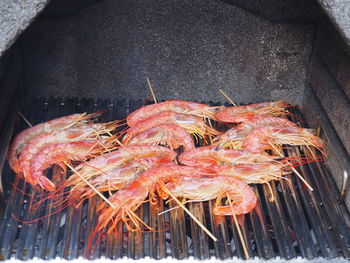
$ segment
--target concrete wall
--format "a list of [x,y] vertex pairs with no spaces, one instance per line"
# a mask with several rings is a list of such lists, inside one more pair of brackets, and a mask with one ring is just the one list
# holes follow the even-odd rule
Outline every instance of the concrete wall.
[[314,29],[312,24],[287,24],[269,21],[241,8],[219,0],[195,0],[191,1],[177,0],[119,0],[105,0],[94,2],[72,12],[60,14],[60,10],[67,10],[54,1],[55,6],[47,10],[24,34],[22,41],[25,86],[30,96],[54,96],[144,98],[150,97],[145,78],[150,78],[158,99],[173,99],[226,101],[217,90],[224,89],[236,102],[243,103],[284,99],[300,106],[307,77],[308,61],[311,51]]

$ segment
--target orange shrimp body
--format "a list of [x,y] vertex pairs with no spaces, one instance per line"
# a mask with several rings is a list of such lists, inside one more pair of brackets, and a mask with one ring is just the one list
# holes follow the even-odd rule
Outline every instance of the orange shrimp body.
[[[126,186],[133,181],[146,170],[152,167],[160,164],[164,162],[164,159],[159,157],[150,157],[152,158],[141,159],[135,160],[126,164],[126,165],[119,167],[113,169],[107,173],[103,173],[88,181],[93,186],[100,192],[110,191],[109,192],[122,189]],[[73,174],[64,184],[58,191],[61,189],[69,186],[73,186],[70,191],[70,194],[65,198],[65,202],[69,203],[74,202],[79,206],[85,199],[90,198],[96,195],[96,192],[88,184],[83,181],[79,180],[79,175]],[[77,181],[80,181],[80,183],[76,184]]]
[[[79,173],[82,176],[86,179],[89,179],[95,176],[99,175],[103,173],[107,173],[113,169],[120,166],[124,165],[130,161],[139,159],[143,158],[158,157],[163,162],[169,162],[175,159],[177,153],[167,148],[162,146],[142,145],[133,145],[129,146],[123,147],[115,151],[101,155],[87,162],[80,164],[76,169]],[[78,184],[81,180],[78,178],[76,184]]]
[[197,134],[203,138],[207,135],[220,135],[221,133],[212,128],[206,124],[200,117],[169,111],[165,111],[152,116],[145,120],[139,122],[127,130],[125,137],[123,139],[123,143],[129,142],[132,138],[141,133],[147,130],[162,124],[174,124],[179,126],[183,128],[192,134]]
[[258,115],[273,116],[281,116],[289,114],[284,108],[291,106],[286,103],[282,101],[278,101],[276,102],[266,102],[255,104],[251,104],[243,106],[230,107],[223,110],[219,112],[215,115],[216,119],[223,122],[236,123],[252,120],[251,119]]
[[[184,197],[184,198],[196,201],[205,201],[217,198],[215,207],[213,211],[215,215],[232,215],[233,211],[237,215],[246,214],[253,210],[257,202],[256,196],[252,188],[243,182],[230,177],[220,176],[220,177],[182,178],[173,182],[168,183],[165,187],[176,197]],[[226,206],[222,206],[221,202],[222,198],[227,198],[227,195],[232,201],[234,207]],[[227,200],[226,202],[227,206],[229,203]]]
[[55,189],[55,184],[43,175],[43,171],[47,168],[54,164],[61,164],[70,160],[75,161],[82,161],[92,157],[106,149],[100,145],[104,141],[81,141],[77,142],[53,144],[43,148],[35,157],[31,164],[31,176],[29,182],[33,185],[39,184],[43,188],[50,191]]
[[283,128],[290,127],[297,127],[297,125],[287,119],[278,117],[271,117],[269,116],[259,115],[254,117],[250,120],[245,121],[230,129],[223,134],[219,136],[214,139],[214,144],[223,147],[228,147],[236,149],[241,149],[244,138],[251,132],[255,129],[268,126],[275,127]]
[[179,166],[174,164],[166,164],[153,167],[144,172],[130,184],[125,188],[117,192],[109,198],[110,201],[115,207],[107,207],[103,203],[99,208],[101,212],[98,223],[97,229],[100,230],[108,226],[109,222],[113,222],[113,224],[107,232],[111,232],[115,227],[117,222],[121,220],[127,225],[128,230],[139,230],[141,221],[134,212],[145,200],[149,194],[150,201],[153,201],[155,196],[155,191],[163,186],[168,182],[174,180],[178,177],[182,177],[191,176],[189,177],[199,176],[208,172],[204,169],[196,167]]
[[290,173],[288,170],[290,166],[289,164],[285,164],[281,162],[275,162],[255,164],[235,165],[227,165],[217,166],[214,168],[218,177],[224,176],[225,177],[231,177],[235,179],[239,180],[248,184],[262,184],[272,180],[279,180],[285,175]]
[[172,124],[161,124],[163,125],[156,126],[137,135],[129,141],[128,145],[139,145],[146,144],[153,145],[160,144],[168,146],[172,149],[177,149],[182,145],[185,150],[190,150],[195,148],[193,140],[190,134],[184,129],[176,125]]
[[90,118],[97,115],[92,114],[88,116],[85,112],[81,114],[75,114],[54,119],[44,123],[41,123],[32,127],[22,131],[16,135],[11,144],[8,151],[7,157],[9,161],[11,167],[16,173],[20,172],[20,167],[18,158],[25,144],[35,137],[42,134],[48,133],[59,130],[63,130],[70,127],[74,125],[85,123]]
[[295,127],[282,128],[272,127],[262,127],[251,132],[243,141],[243,145],[242,149],[249,152],[254,153],[261,153],[267,150],[275,150],[274,147],[275,146],[284,144],[296,146],[303,145],[309,145],[315,147],[321,151],[324,147],[324,143],[322,139],[312,134],[312,130],[303,128]]
[[82,140],[93,139],[101,135],[107,131],[111,131],[112,129],[108,128],[109,124],[86,124],[78,125],[62,130],[58,130],[53,132],[40,135],[36,136],[25,145],[19,158],[20,167],[20,171],[22,171],[25,178],[30,177],[30,167],[31,161],[35,155],[39,153],[42,148],[48,145],[52,144],[73,142]]
[[260,153],[256,154],[245,151],[243,151],[232,149],[227,149],[221,148],[214,146],[202,146],[189,151],[184,152],[177,158],[181,164],[192,166],[207,166],[229,164],[235,165],[240,164],[250,164],[266,162],[271,162],[275,158],[279,157],[270,156]]
[[163,102],[159,103],[145,106],[142,107],[130,114],[127,118],[127,124],[131,127],[135,125],[139,122],[145,120],[150,117],[164,111],[171,111],[177,113],[187,114],[197,116],[203,118],[208,118],[215,119],[215,113],[225,108],[224,106],[218,106],[212,107],[207,105],[194,102],[183,101],[177,100],[170,100]]

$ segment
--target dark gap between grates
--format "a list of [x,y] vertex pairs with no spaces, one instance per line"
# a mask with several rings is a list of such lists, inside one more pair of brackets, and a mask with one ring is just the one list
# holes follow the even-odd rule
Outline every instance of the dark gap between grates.
[[[320,257],[331,259],[342,256],[348,258],[350,251],[350,235],[344,218],[349,216],[344,204],[337,199],[338,193],[332,177],[323,163],[313,163],[296,168],[308,180],[316,191],[310,192],[302,182],[293,175],[287,180],[272,183],[273,191],[276,198],[276,202],[269,202],[268,189],[263,185],[254,186],[259,201],[255,211],[239,219],[250,256],[256,256],[263,259],[269,259],[279,256],[286,259],[292,259],[298,256],[309,259]],[[103,233],[90,258],[96,259],[103,256],[113,259],[125,257],[136,259],[148,256],[159,260],[168,256],[179,259],[183,259],[192,256],[198,259],[207,259],[212,256],[222,259],[236,257],[243,258],[243,251],[232,218],[214,216],[211,212],[215,201],[192,203],[188,205],[190,211],[200,219],[220,241],[214,242],[180,209],[173,210],[158,217],[159,212],[177,206],[173,201],[168,204],[161,202],[156,205],[145,204],[137,212],[150,226],[163,231],[149,232],[128,232],[122,224],[118,225],[118,234]],[[1,224],[0,257],[3,261],[12,257],[25,260],[35,257],[46,259],[60,258],[73,259],[84,256],[85,246],[96,225],[97,216],[96,208],[102,200],[93,198],[77,208],[68,207],[59,212],[33,223],[25,224],[17,221],[12,214],[23,220],[32,220],[48,214],[56,209],[51,207],[56,200],[48,200],[40,204],[37,210],[31,211],[30,206],[40,200],[41,191],[33,188],[14,175],[6,164],[3,170],[7,205]],[[32,124],[77,112],[92,112],[103,109],[109,109],[100,117],[100,121],[107,121],[125,118],[128,114],[144,104],[142,100],[102,100],[67,98],[35,98],[22,111]],[[46,171],[57,182],[63,181],[63,176],[58,166]],[[287,155],[295,155],[307,150],[296,148],[292,148],[285,151]],[[16,132],[28,127],[20,119]],[[31,194],[38,194],[34,197],[15,190],[10,184]],[[301,117],[300,112],[295,112],[296,116]],[[209,103],[214,106],[219,103]]]

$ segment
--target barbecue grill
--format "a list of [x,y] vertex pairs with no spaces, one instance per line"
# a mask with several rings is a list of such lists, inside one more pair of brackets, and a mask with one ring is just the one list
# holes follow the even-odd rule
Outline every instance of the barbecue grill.
[[[246,258],[233,218],[212,215],[214,202],[188,203],[188,209],[219,239],[215,243],[205,233],[175,202],[142,205],[136,213],[156,231],[129,232],[123,224],[118,224],[118,234],[102,233],[90,249],[86,249],[88,239],[93,233],[98,215],[96,209],[102,201],[98,197],[90,199],[78,208],[52,206],[57,200],[47,200],[34,209],[34,205],[43,198],[42,193],[15,176],[4,159],[11,137],[27,127],[53,118],[78,112],[93,112],[103,109],[108,110],[99,117],[100,121],[122,119],[145,103],[150,103],[146,77],[150,78],[158,99],[179,99],[204,101],[213,105],[226,104],[218,90],[223,89],[239,104],[284,99],[299,107],[291,108],[293,121],[303,126],[316,128],[327,143],[328,160],[324,163],[318,162],[303,165],[295,169],[315,188],[312,192],[293,174],[286,179],[272,183],[272,191],[265,185],[253,186],[259,201],[256,209],[250,214],[238,217],[249,259],[253,261],[266,260],[280,262],[286,260],[323,262],[331,259],[340,262],[350,259],[349,204],[346,179],[350,170],[349,152],[350,148],[349,132],[350,110],[349,99],[350,47],[339,23],[336,30],[334,24],[316,1],[258,1],[199,1],[109,1],[105,0],[65,1],[53,0],[0,59],[0,163],[2,167],[0,218],[0,260],[63,259],[162,259],[240,261]],[[59,183],[67,176],[58,166],[46,171],[48,177]],[[286,156],[300,156],[310,153],[308,148],[292,147],[285,150]]]

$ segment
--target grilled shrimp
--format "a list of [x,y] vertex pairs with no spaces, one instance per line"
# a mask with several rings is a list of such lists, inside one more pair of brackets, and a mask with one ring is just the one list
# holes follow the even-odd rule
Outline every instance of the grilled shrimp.
[[206,166],[217,165],[230,164],[234,165],[241,164],[253,164],[257,163],[270,162],[279,157],[269,156],[262,153],[255,154],[246,151],[242,151],[233,149],[227,149],[221,148],[214,146],[202,146],[189,151],[184,152],[180,155],[179,155],[178,159],[181,164],[193,166]]
[[98,123],[96,124],[83,124],[74,126],[63,130],[59,130],[37,136],[28,142],[23,149],[21,155],[19,156],[20,170],[23,174],[25,178],[30,177],[30,168],[31,160],[39,153],[42,148],[50,144],[65,143],[91,139],[96,139],[101,136],[101,135],[114,129],[114,123]]
[[243,106],[230,107],[223,110],[219,112],[215,115],[216,119],[223,122],[236,123],[252,120],[251,119],[258,115],[271,116],[283,116],[289,114],[285,108],[291,106],[286,103],[282,101],[278,101],[276,102],[266,102],[255,104],[251,104]]
[[191,136],[185,129],[173,124],[161,124],[163,125],[156,126],[139,134],[134,137],[129,141],[128,145],[138,145],[147,144],[151,145],[162,144],[168,146],[172,149],[177,149],[182,145],[185,150],[190,150],[195,148],[193,140]]
[[59,130],[63,130],[72,126],[85,123],[90,119],[98,115],[99,114],[89,114],[84,113],[80,114],[75,114],[54,119],[47,122],[41,123],[37,125],[22,131],[16,135],[11,144],[8,151],[7,156],[11,167],[16,173],[20,172],[20,167],[18,158],[25,144],[35,137],[42,134],[48,133]]
[[209,126],[199,117],[194,116],[180,113],[176,113],[171,111],[165,111],[152,116],[145,120],[139,122],[133,126],[128,129],[124,138],[123,139],[123,143],[128,143],[132,138],[141,133],[147,130],[160,125],[168,123],[177,125],[187,130],[190,133],[197,134],[204,139],[206,135],[218,135],[222,134]]
[[107,173],[103,173],[89,180],[90,185],[85,182],[80,179],[78,175],[74,174],[65,181],[61,187],[56,190],[58,192],[66,187],[72,186],[69,195],[64,199],[64,203],[74,203],[78,206],[86,199],[95,196],[96,192],[90,186],[91,185],[100,192],[110,191],[109,192],[118,190],[122,189],[137,178],[143,172],[148,169],[152,167],[168,161],[163,158],[159,157],[152,157],[150,158],[140,159],[134,160],[120,167],[116,167]]
[[[232,215],[232,211],[237,215],[246,214],[253,210],[256,205],[257,199],[255,194],[252,188],[243,182],[227,176],[209,177],[204,176],[199,178],[185,177],[175,181],[167,183],[165,186],[175,197],[184,197],[184,198],[196,201],[204,201],[211,200],[216,198],[216,204],[213,211],[215,215]],[[225,198],[228,197],[232,200],[233,207],[228,206],[229,202],[227,199],[226,206],[222,206],[221,202],[222,198]],[[167,198],[166,192],[160,196]]]
[[296,146],[303,145],[307,145],[314,146],[322,152],[324,148],[324,143],[322,139],[312,134],[312,130],[303,128],[295,127],[280,128],[274,127],[262,127],[251,132],[243,141],[243,145],[242,149],[249,152],[254,153],[262,153],[266,150],[275,150],[274,147],[275,146],[284,144]]
[[145,106],[142,107],[130,114],[127,118],[127,124],[131,127],[135,125],[139,122],[145,120],[150,117],[164,111],[171,111],[177,113],[187,114],[197,116],[203,118],[210,118],[215,120],[215,113],[225,108],[224,106],[216,106],[212,107],[207,105],[194,102],[183,101],[177,100],[170,100],[163,102],[159,103]]
[[200,176],[207,173],[207,169],[200,168],[196,167],[180,166],[173,164],[166,164],[153,167],[144,172],[130,184],[125,188],[117,192],[108,199],[115,207],[108,207],[103,203],[99,208],[101,211],[98,222],[97,230],[101,230],[106,227],[111,221],[113,224],[107,232],[111,232],[115,227],[117,222],[122,221],[127,225],[128,230],[132,231],[140,229],[140,223],[144,223],[135,215],[134,211],[144,202],[149,194],[150,201],[154,200],[155,192],[159,189],[164,186],[164,184],[176,179],[178,177],[193,177]]
[[280,162],[276,161],[274,162],[254,164],[234,165],[224,165],[215,167],[217,177],[225,176],[223,177],[231,177],[237,180],[243,181],[248,184],[262,184],[272,180],[277,180],[281,179],[285,175],[290,173],[289,168],[290,170],[291,165],[285,162]]
[[101,145],[105,141],[98,141],[82,141],[67,143],[52,144],[42,149],[39,154],[36,155],[31,164],[31,176],[28,181],[30,183],[33,185],[39,184],[43,188],[50,191],[55,189],[55,184],[43,175],[43,171],[47,168],[53,164],[61,164],[70,160],[75,161],[82,161],[95,156],[95,155],[99,154],[105,150],[105,147]]
[[228,147],[238,149],[242,148],[243,139],[251,132],[255,129],[268,126],[281,128],[292,127],[297,127],[297,125],[287,119],[278,117],[274,117],[259,115],[254,117],[250,120],[245,121],[230,129],[223,134],[214,138],[214,144],[223,147]]
[[[104,173],[107,173],[117,167],[127,164],[129,161],[144,158],[156,157],[160,158],[161,162],[169,162],[175,159],[176,153],[168,148],[160,146],[144,145],[135,145],[123,147],[117,150],[97,157],[87,162],[83,163],[76,167],[76,171],[87,180],[94,177]],[[75,178],[78,180],[75,184],[77,184],[81,181],[80,177]],[[74,184],[74,182],[71,183]]]

